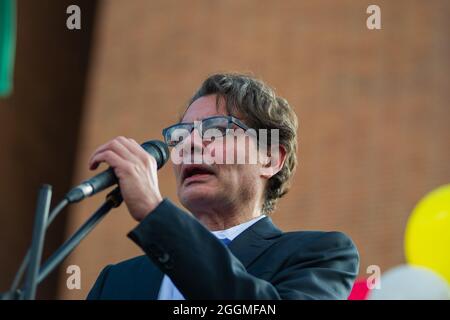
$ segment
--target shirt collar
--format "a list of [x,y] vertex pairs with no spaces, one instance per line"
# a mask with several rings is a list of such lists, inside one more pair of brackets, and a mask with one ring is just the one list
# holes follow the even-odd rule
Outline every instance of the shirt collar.
[[224,230],[212,231],[211,231],[217,238],[222,239],[227,238],[232,241],[236,237],[243,232],[252,225],[261,219],[265,217],[265,215],[262,215],[243,223]]

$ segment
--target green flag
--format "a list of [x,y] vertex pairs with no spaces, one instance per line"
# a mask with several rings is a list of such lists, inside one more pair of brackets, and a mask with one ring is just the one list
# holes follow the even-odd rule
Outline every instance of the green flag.
[[12,91],[13,77],[13,71],[15,51],[16,29],[16,5],[15,0],[0,0],[0,97],[9,95]]

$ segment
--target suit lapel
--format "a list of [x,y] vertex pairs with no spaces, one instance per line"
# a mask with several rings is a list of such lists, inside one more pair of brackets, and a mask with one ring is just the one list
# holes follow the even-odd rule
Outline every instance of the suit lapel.
[[161,287],[162,282],[164,275],[165,274],[156,267],[152,275],[151,283],[154,284],[158,284],[149,286],[150,290],[150,299],[155,300],[157,300],[159,291]]
[[[242,263],[247,269],[256,258],[275,242],[275,241],[283,232],[275,226],[269,217],[265,217],[258,221],[243,232],[230,243],[228,247],[231,251]],[[141,287],[150,289],[148,293],[150,299],[156,300],[161,286],[164,274],[164,273],[149,260],[147,261],[151,266],[146,265],[145,270],[150,271],[150,273],[145,277],[139,278],[146,283]]]
[[258,221],[243,232],[229,244],[229,248],[234,255],[240,260],[247,269],[256,258],[275,242],[276,238],[282,234],[282,231],[275,226],[269,217],[265,217]]
[[136,282],[135,291],[139,288],[143,292],[137,292],[137,296],[144,296],[149,298],[147,299],[155,300],[158,298],[158,294],[161,286],[164,274],[147,256],[143,256],[144,261],[139,271],[135,275]]

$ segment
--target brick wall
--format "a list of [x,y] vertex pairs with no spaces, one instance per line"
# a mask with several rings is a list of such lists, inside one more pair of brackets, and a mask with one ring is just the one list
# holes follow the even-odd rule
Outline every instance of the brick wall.
[[[378,1],[382,11],[382,31],[369,31],[365,25],[367,1],[246,1],[198,1],[192,2],[166,1],[102,1],[95,41],[95,57],[90,72],[88,97],[78,160],[78,179],[89,176],[86,166],[88,156],[98,145],[119,134],[133,137],[141,141],[159,136],[161,128],[170,124],[176,119],[176,113],[208,73],[219,71],[250,71],[274,86],[295,108],[300,120],[299,143],[300,164],[290,193],[281,202],[272,219],[284,230],[340,230],[350,235],[361,252],[361,276],[368,265],[377,264],[384,270],[403,262],[403,233],[408,216],[418,199],[428,191],[450,181],[450,130],[448,124],[450,118],[448,81],[449,61],[448,21],[449,3],[445,1]],[[60,298],[83,298],[103,266],[142,253],[124,236],[135,224],[123,207],[110,215],[78,249],[66,264],[79,264],[83,271],[82,291],[68,291],[61,280]],[[102,201],[101,197],[78,206],[70,216],[70,226],[73,230]],[[161,186],[163,194],[175,200],[174,179],[170,167],[160,172]]]

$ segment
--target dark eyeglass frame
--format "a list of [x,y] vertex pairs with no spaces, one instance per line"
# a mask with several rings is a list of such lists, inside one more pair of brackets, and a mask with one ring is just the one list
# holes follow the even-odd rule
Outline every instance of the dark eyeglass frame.
[[[191,135],[192,131],[196,128],[194,122],[181,122],[163,129],[162,134],[167,145],[170,147],[176,146],[179,142],[174,144],[170,142],[170,137],[168,137],[168,132],[172,131],[173,129],[178,127],[182,129],[188,130]],[[211,117],[205,118],[201,120],[202,128],[205,121],[210,121],[216,119],[227,119],[227,128],[226,126],[227,131],[232,128],[233,124],[245,130],[251,129],[240,120],[232,116],[213,116]],[[200,135],[203,139],[203,130],[199,130]],[[224,132],[222,136],[227,135]]]

